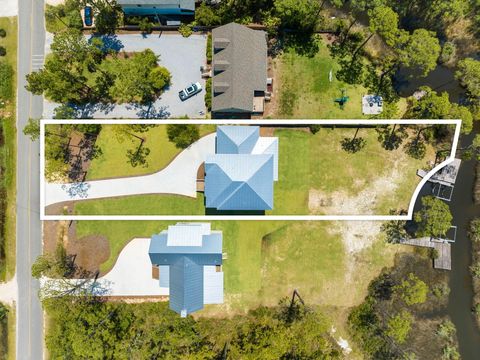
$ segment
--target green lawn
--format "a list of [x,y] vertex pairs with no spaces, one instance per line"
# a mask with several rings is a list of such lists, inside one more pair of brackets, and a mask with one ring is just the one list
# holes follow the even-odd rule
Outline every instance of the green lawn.
[[[0,118],[3,117],[2,124],[5,143],[0,149],[1,153],[0,160],[5,172],[1,175],[0,179],[7,192],[7,209],[5,229],[5,244],[6,264],[6,268],[0,268],[0,281],[11,279],[15,272],[15,265],[16,215],[16,141],[16,100],[14,94],[10,102],[9,100],[5,109],[0,110],[3,114]],[[0,38],[0,45],[5,47],[7,51],[5,61],[11,64],[14,70],[13,87],[15,95],[16,93],[17,44],[17,17],[0,17],[0,27],[6,30],[7,36],[4,38]]]
[[324,193],[326,198],[335,193],[336,197],[353,197],[370,185],[374,180],[385,176],[389,176],[396,162],[399,172],[397,177],[398,187],[393,191],[381,195],[382,188],[378,189],[379,198],[373,210],[377,213],[388,214],[390,209],[406,209],[414,190],[420,179],[416,175],[416,170],[425,166],[426,160],[416,160],[406,155],[401,147],[394,151],[386,151],[377,140],[377,133],[374,128],[364,128],[359,131],[358,137],[363,137],[366,141],[365,147],[360,151],[354,154],[348,153],[341,148],[341,141],[346,137],[353,137],[356,129],[352,128],[323,128],[314,135],[307,132],[281,129],[275,131],[275,136],[279,136],[279,181],[275,184],[274,195],[274,210],[268,214],[288,214],[295,215],[308,214],[309,189],[314,189]]
[[[373,205],[366,205],[371,212],[378,214],[388,214],[390,210],[398,210],[407,209],[414,190],[420,180],[416,175],[416,170],[425,166],[428,158],[424,160],[416,160],[406,155],[401,147],[394,151],[386,151],[377,140],[377,133],[374,128],[364,128],[359,131],[358,136],[366,139],[366,146],[360,151],[354,154],[348,153],[341,148],[341,140],[346,137],[352,137],[356,130],[352,128],[323,128],[314,135],[303,130],[277,129],[274,134],[279,137],[279,179],[274,188],[274,210],[267,211],[267,215],[300,215],[328,213],[332,211],[339,213],[343,212],[331,208],[309,209],[309,192],[316,191],[326,202],[341,199],[353,198],[363,190],[369,189],[376,198]],[[75,213],[81,215],[96,215],[100,214],[113,215],[205,215],[203,194],[199,192],[196,199],[172,195],[147,195],[83,201],[75,203]],[[376,188],[372,188],[372,182],[382,179],[386,182],[397,183],[396,188],[388,190],[381,184]],[[397,168],[397,174],[392,175],[392,168]],[[357,210],[361,213],[366,210]]]
[[[278,110],[274,117],[300,119],[327,118],[331,119],[338,118],[365,118],[362,113],[361,104],[362,95],[366,94],[367,90],[362,85],[349,85],[337,80],[334,73],[341,68],[339,64],[332,58],[326,45],[319,39],[319,52],[313,57],[300,55],[292,50],[286,51],[275,64],[279,75],[279,99]],[[350,98],[342,110],[333,100],[342,96],[342,89],[346,89],[346,95]],[[333,70],[332,82],[329,81],[329,72]]]
[[[382,267],[392,265],[394,251],[399,249],[379,241],[359,255],[361,261],[346,252],[341,237],[330,229],[336,224],[329,222],[234,221],[233,221],[211,221],[212,229],[223,231],[223,251],[228,255],[223,264],[225,293],[225,304],[221,306],[208,306],[202,314],[222,315],[243,311],[261,304],[270,305],[275,304],[281,297],[289,296],[295,287],[308,302],[328,306],[348,307],[363,299],[368,283]],[[148,237],[165,229],[175,222],[161,221],[79,221],[77,225],[77,235],[79,239],[84,236],[96,234],[106,236],[110,244],[110,257],[100,268],[105,272],[112,268],[119,253],[133,237]],[[349,262],[358,262],[358,267],[347,266]]]
[[162,195],[158,194],[129,196],[117,198],[108,198],[104,199],[80,201],[75,204],[75,214],[78,215],[204,215],[205,213],[203,193],[197,193],[197,198],[192,198],[184,196],[170,195]]
[[[133,136],[128,139],[121,141],[116,137],[113,128],[116,125],[103,125],[96,143],[102,150],[102,155],[92,161],[89,168],[87,176],[87,180],[101,179],[106,178],[131,176],[149,174],[160,170],[169,164],[173,159],[182,149],[177,148],[173,143],[169,141],[167,136],[166,125],[158,125],[144,133],[135,133],[135,135],[146,139],[144,145],[150,149],[150,153],[148,156],[148,167],[132,167],[129,162],[126,153],[126,149],[136,149],[140,141]],[[199,125],[201,137],[214,131],[214,125]]]

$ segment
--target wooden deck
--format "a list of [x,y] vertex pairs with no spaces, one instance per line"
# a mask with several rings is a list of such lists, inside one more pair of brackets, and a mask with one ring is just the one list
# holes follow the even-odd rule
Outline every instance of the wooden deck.
[[434,261],[434,268],[437,269],[451,270],[451,247],[450,243],[446,242],[436,241],[432,241],[432,238],[427,237],[420,238],[410,239],[402,241],[402,244],[424,247],[433,248],[437,251],[438,257]]

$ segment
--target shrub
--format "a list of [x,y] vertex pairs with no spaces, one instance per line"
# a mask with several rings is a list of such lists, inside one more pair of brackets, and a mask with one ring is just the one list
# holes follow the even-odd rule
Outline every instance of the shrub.
[[210,78],[208,78],[206,82],[205,93],[205,105],[209,112],[210,110],[211,112],[212,100],[212,79]]
[[183,24],[182,23],[178,29],[178,30],[184,38],[185,37],[189,37],[193,32],[192,27],[189,25]]
[[150,78],[152,82],[152,84],[155,89],[155,90],[159,91],[163,89],[170,84],[171,79],[171,75],[169,71],[165,67],[159,66],[154,68],[153,68],[150,73]]
[[309,125],[310,132],[313,134],[316,134],[319,130],[320,132],[321,126],[317,124],[316,124],[313,124]]
[[472,312],[473,310],[474,315],[479,318],[480,318],[480,303],[476,303],[473,307]]
[[406,279],[401,282],[400,285],[396,286],[395,289],[396,293],[399,294],[400,298],[408,305],[420,304],[426,301],[429,289],[427,284],[420,279],[413,273],[409,273]]
[[167,127],[167,133],[168,137],[171,142],[175,143],[176,147],[184,149],[186,148],[199,139],[200,136],[198,126],[191,124],[168,124]]
[[440,63],[447,63],[455,59],[456,53],[456,47],[454,43],[450,42],[445,42],[445,44],[443,45],[439,60]]
[[1,38],[5,38],[6,37],[6,33],[5,29],[0,29],[0,36]]
[[476,242],[480,242],[480,218],[476,218],[470,222],[469,229],[469,235],[472,241]]
[[0,47],[0,56],[4,56],[6,55],[6,51],[5,47],[1,46]]
[[411,314],[408,311],[404,310],[399,313],[388,320],[387,324],[387,328],[385,332],[386,335],[394,339],[397,343],[401,344],[404,343],[407,338],[410,331],[413,318]]
[[480,278],[480,262],[477,262],[477,263],[470,266],[470,270],[473,277],[478,278]]
[[437,330],[436,334],[442,338],[450,340],[452,339],[456,332],[456,329],[454,325],[451,321],[447,320],[441,322]]
[[143,32],[141,33],[145,33],[149,34],[152,33],[153,24],[150,22],[148,18],[144,18],[138,23],[139,27],[139,29]]
[[433,286],[432,290],[432,294],[437,298],[442,298],[448,296],[450,292],[450,290],[449,286],[445,283],[440,283],[442,284],[437,284]]
[[207,63],[209,63],[210,64],[212,60],[212,35],[210,32],[207,38],[206,53],[206,57]]

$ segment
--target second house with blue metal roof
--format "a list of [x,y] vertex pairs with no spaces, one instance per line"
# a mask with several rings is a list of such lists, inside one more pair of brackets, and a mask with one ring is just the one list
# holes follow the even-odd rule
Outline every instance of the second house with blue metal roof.
[[203,309],[205,304],[223,304],[222,242],[222,231],[212,231],[209,223],[178,223],[170,226],[159,234],[152,236],[149,249],[149,256],[153,267],[157,270],[160,287],[169,288],[169,296],[170,308],[184,317],[193,312]]
[[214,209],[220,211],[264,211],[273,209],[274,182],[278,180],[278,137],[260,137],[260,126],[218,126],[216,136],[216,154],[208,157],[205,162],[205,204],[207,209]]

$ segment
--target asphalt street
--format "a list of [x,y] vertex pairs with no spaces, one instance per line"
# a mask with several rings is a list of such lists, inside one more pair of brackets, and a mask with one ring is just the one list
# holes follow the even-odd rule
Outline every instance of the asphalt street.
[[39,214],[39,141],[31,142],[29,138],[23,135],[22,130],[29,118],[40,118],[43,110],[43,99],[39,96],[33,96],[25,90],[25,74],[42,67],[43,61],[45,34],[44,17],[44,0],[19,0],[19,9],[18,24],[19,28],[18,41],[18,83],[17,106],[17,221],[16,271],[18,284],[18,296],[16,316],[17,321],[16,358],[20,360],[43,359],[43,314],[38,295],[39,282],[31,277],[31,265],[42,251],[41,226]]

